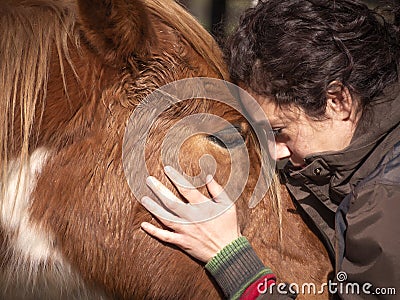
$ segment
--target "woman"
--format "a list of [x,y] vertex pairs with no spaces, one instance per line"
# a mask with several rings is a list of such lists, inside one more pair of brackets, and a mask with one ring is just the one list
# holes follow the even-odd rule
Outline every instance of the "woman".
[[[276,143],[275,160],[290,159],[282,173],[282,178],[293,197],[310,217],[320,231],[328,250],[335,258],[335,271],[347,273],[347,282],[371,284],[370,288],[359,295],[340,295],[344,299],[366,299],[369,291],[378,293],[378,287],[395,287],[400,294],[400,227],[395,225],[400,212],[400,87],[398,76],[400,51],[399,34],[395,27],[384,22],[381,17],[356,0],[319,0],[297,1],[269,0],[246,12],[237,31],[232,35],[227,53],[232,78],[254,96],[266,114],[274,131]],[[241,236],[236,221],[235,207],[224,214],[207,222],[185,225],[164,221],[172,230],[164,230],[148,223],[141,224],[145,231],[161,240],[178,245],[189,254],[207,263],[206,267],[214,277],[229,298],[239,298],[249,294],[256,298],[261,293],[256,284],[265,279],[269,286],[275,281],[272,271],[262,265],[245,238]],[[197,191],[177,187],[190,203],[203,202],[204,196]],[[149,185],[162,201],[168,202],[167,192],[153,178],[148,181]],[[209,177],[207,186],[212,197],[219,195],[223,189]],[[145,207],[156,214],[161,208],[148,197],[142,200]],[[179,174],[168,168],[167,174],[173,180],[179,180]],[[215,229],[222,225],[227,229],[222,233]],[[221,202],[226,195],[213,200]],[[273,299],[271,295],[265,295],[265,299]]]

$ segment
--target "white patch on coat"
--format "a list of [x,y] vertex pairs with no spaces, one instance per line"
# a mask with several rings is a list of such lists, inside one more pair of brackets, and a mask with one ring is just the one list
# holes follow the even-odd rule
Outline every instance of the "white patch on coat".
[[61,256],[54,250],[51,234],[44,231],[30,220],[29,211],[31,203],[31,196],[32,192],[36,186],[38,177],[49,157],[49,151],[43,148],[38,148],[28,157],[27,161],[21,163],[21,159],[11,160],[7,166],[8,172],[7,180],[4,187],[4,198],[1,202],[1,208],[0,221],[9,239],[13,254],[24,261],[29,261],[30,263],[37,264],[48,261],[50,258],[54,261],[60,260]]
[[0,299],[49,299],[72,300],[97,300],[108,299],[100,289],[92,289],[87,287],[80,274],[75,271],[54,246],[54,235],[50,232],[46,232],[41,226],[30,219],[31,198],[41,172],[51,156],[51,152],[43,148],[38,148],[23,162],[19,159],[10,161],[7,166],[7,181],[0,184],[4,185],[4,192],[0,197],[5,196],[0,201],[0,225],[7,236],[7,250],[10,255],[10,261],[0,268]]

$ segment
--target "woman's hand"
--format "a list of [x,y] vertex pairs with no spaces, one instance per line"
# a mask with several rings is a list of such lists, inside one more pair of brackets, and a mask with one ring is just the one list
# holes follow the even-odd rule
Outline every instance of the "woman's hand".
[[208,262],[216,253],[232,241],[240,236],[240,231],[238,227],[237,220],[236,210],[235,206],[218,183],[209,175],[206,180],[206,186],[212,198],[211,200],[202,194],[195,188],[181,175],[176,170],[171,167],[166,167],[165,172],[177,188],[180,193],[187,199],[188,203],[183,202],[154,177],[150,177],[146,180],[148,185],[158,198],[159,203],[148,197],[142,197],[142,203],[149,211],[157,216],[162,223],[171,229],[171,231],[162,229],[146,222],[141,223],[141,228],[151,235],[163,241],[174,244],[182,249],[192,256],[204,262]]

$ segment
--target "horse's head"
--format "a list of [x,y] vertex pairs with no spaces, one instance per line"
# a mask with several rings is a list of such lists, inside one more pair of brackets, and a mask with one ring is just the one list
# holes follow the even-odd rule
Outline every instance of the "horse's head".
[[[228,78],[220,50],[210,35],[173,0],[110,0],[46,1],[32,0],[1,4],[0,9],[1,46],[0,51],[1,68],[0,99],[5,108],[2,112],[1,144],[2,182],[1,238],[4,242],[1,257],[8,272],[0,277],[0,282],[20,271],[20,280],[11,285],[9,295],[29,281],[36,285],[32,297],[41,298],[43,290],[50,286],[60,293],[67,291],[66,298],[73,297],[83,281],[86,287],[96,287],[115,297],[144,299],[217,298],[217,292],[201,265],[173,247],[159,243],[140,230],[141,221],[158,222],[140,205],[125,176],[123,165],[124,135],[131,116],[138,132],[130,131],[134,141],[143,129],[146,137],[142,153],[133,146],[128,147],[134,155],[127,175],[140,186],[144,186],[144,174],[155,175],[172,188],[161,170],[166,161],[178,164],[185,173],[203,180],[205,175],[200,158],[214,157],[205,165],[213,165],[216,180],[225,185],[230,177],[245,183],[238,197],[238,209],[243,232],[253,239],[257,248],[267,241],[279,246],[278,227],[287,220],[272,211],[272,200],[281,194],[275,184],[256,210],[249,211],[247,206],[261,173],[261,161],[253,131],[243,115],[232,90],[214,84],[178,86],[178,92],[185,95],[183,101],[172,100],[172,104],[161,111],[150,125],[147,121],[152,108],[159,109],[155,91],[169,83],[192,77]],[[250,162],[244,182],[240,173],[232,175],[236,154],[245,149]],[[203,89],[211,89],[218,99],[204,96]],[[275,229],[260,230],[268,218]],[[277,246],[272,257],[281,260]],[[191,130],[194,121],[201,126]],[[273,238],[265,239],[265,231]],[[266,252],[260,251],[262,257],[267,258]]]

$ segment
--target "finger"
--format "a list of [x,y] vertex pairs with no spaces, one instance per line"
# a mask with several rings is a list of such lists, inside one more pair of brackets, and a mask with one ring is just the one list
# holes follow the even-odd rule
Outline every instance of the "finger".
[[165,225],[169,227],[173,227],[174,223],[170,222],[181,223],[185,222],[187,221],[179,216],[173,214],[152,199],[146,196],[141,199],[141,204],[150,212],[159,218],[160,221]]
[[214,201],[217,202],[225,204],[230,204],[234,203],[232,201],[221,186],[216,182],[212,176],[213,175],[207,175],[206,180],[207,184],[207,188]]
[[[186,203],[184,203],[178,198],[166,187],[159,181],[155,177],[149,176],[146,180],[147,184],[161,202],[169,211],[173,213],[173,215],[178,217],[177,221],[174,217],[172,220],[175,222],[184,222],[190,219],[190,217],[193,213],[193,207]],[[166,210],[162,207],[157,208],[163,210],[161,217],[170,219],[171,221],[171,214],[165,214]],[[151,198],[145,197],[149,199],[154,202]]]
[[149,176],[146,180],[146,183],[149,187],[156,195],[160,200],[164,199],[168,199],[170,201],[172,200],[176,202],[181,202],[179,198],[174,195],[169,189],[153,176]]
[[187,199],[189,203],[193,204],[208,201],[210,200],[206,197],[195,188],[185,177],[180,174],[177,170],[170,166],[166,166],[164,169],[167,176],[168,176],[185,199]]
[[160,228],[155,226],[154,225],[147,222],[143,222],[142,224],[141,222],[141,228],[146,232],[152,236],[157,238],[165,242],[166,242],[178,245],[179,238],[179,234],[166,230]]

